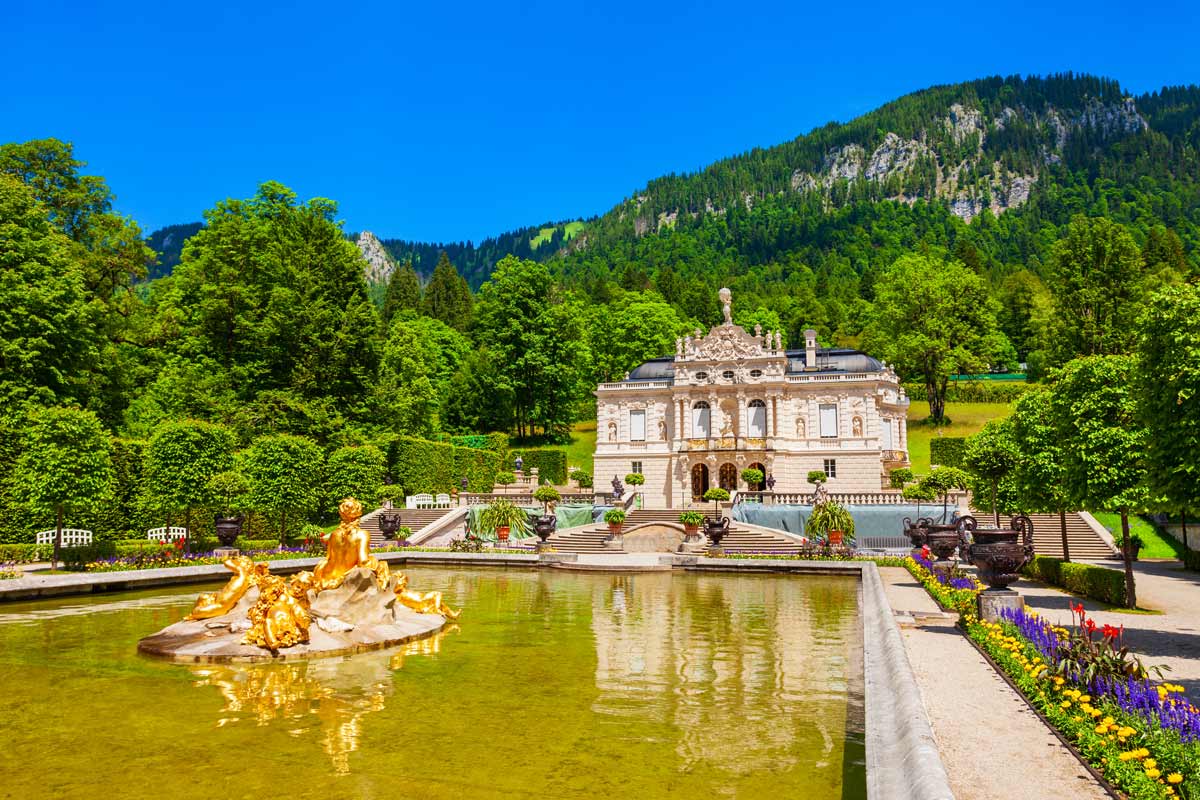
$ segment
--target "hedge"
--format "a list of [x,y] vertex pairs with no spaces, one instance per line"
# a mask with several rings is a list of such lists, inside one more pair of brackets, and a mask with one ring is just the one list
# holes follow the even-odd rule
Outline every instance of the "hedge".
[[468,491],[491,492],[495,474],[500,469],[501,456],[489,450],[455,446],[451,444],[427,441],[410,437],[398,437],[389,453],[389,472],[407,494],[448,492],[453,488],[458,488],[462,477],[468,478]]
[[539,477],[542,481],[562,486],[567,480],[567,460],[565,450],[557,449],[531,449],[529,450],[515,450],[510,452],[504,463],[507,467],[515,469],[515,460],[518,455],[523,459],[523,467],[527,474],[535,466],[539,471]]
[[40,545],[24,543],[16,544],[0,544],[0,564],[10,563],[23,564],[49,560],[53,549],[53,545]]
[[450,437],[451,444],[458,447],[488,450],[502,454],[508,451],[509,437],[504,433],[489,433],[487,434],[455,435]]
[[[970,381],[972,382],[950,383],[947,388],[945,400],[951,402],[996,403],[1011,403],[1031,388],[1032,384],[1022,382],[982,381]],[[923,401],[928,399],[925,384],[907,382],[902,385],[910,400]]]
[[936,437],[930,440],[930,450],[931,464],[935,465],[962,468],[963,464],[963,458],[966,442],[966,437]]
[[1063,588],[1072,593],[1117,606],[1125,606],[1125,577],[1123,572],[1093,565],[1062,561],[1056,558],[1035,555],[1032,561],[1021,570],[1027,576]]

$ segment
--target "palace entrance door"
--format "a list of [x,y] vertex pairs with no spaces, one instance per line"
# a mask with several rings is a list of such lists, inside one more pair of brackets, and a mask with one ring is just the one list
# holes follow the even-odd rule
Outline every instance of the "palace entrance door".
[[738,471],[735,463],[727,462],[720,466],[718,475],[720,487],[732,493],[737,487]]
[[707,465],[698,462],[691,470],[692,490],[693,501],[701,501],[705,493],[709,487],[709,473]]

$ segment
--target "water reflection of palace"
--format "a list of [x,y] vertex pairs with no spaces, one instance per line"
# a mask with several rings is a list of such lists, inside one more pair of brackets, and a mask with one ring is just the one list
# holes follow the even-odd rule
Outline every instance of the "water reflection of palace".
[[430,637],[384,652],[279,664],[217,664],[191,668],[199,686],[216,686],[225,698],[217,727],[251,721],[259,725],[316,718],[320,731],[320,744],[338,774],[349,774],[349,755],[358,749],[363,719],[367,714],[382,711],[393,690],[392,671],[402,668],[406,657],[439,653],[443,637],[458,630],[457,626],[450,626]]
[[615,576],[608,586],[598,583],[593,595],[593,629],[597,651],[596,683],[601,692],[593,707],[597,713],[667,725],[677,731],[676,754],[684,771],[701,762],[717,762],[742,775],[764,770],[780,771],[805,766],[840,766],[840,753],[831,761],[835,746],[840,748],[849,703],[861,692],[861,640],[856,580],[825,582],[801,590],[795,578],[700,576],[683,591],[669,591],[670,575]]

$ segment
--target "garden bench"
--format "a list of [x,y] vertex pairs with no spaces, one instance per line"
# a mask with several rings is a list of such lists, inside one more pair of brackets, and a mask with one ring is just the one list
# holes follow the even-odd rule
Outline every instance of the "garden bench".
[[150,540],[164,542],[180,539],[186,539],[188,534],[187,529],[183,527],[161,527],[148,530],[147,537]]
[[449,494],[442,493],[435,496],[434,503],[435,507],[440,508],[451,508],[451,499]]
[[[68,528],[63,528],[62,533],[62,547],[88,546],[92,544],[93,533],[89,530]],[[35,543],[39,545],[53,545],[56,537],[56,530],[49,530],[36,533]]]
[[418,509],[423,508],[430,508],[434,507],[434,499],[432,495],[427,493],[422,493],[413,496],[413,507]]

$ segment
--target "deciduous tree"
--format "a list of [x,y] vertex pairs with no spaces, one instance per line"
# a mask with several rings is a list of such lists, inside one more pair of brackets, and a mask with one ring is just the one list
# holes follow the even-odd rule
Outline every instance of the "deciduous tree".
[[322,499],[323,477],[323,455],[319,445],[303,437],[281,434],[262,437],[256,440],[244,455],[243,471],[250,485],[250,501],[256,510],[279,515],[280,543],[286,543],[288,514],[293,513],[304,517],[316,511]]

